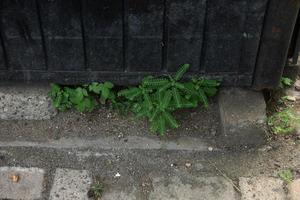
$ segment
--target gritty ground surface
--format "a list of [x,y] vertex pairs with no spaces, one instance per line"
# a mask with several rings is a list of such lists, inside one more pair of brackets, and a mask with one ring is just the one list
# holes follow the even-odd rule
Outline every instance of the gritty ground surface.
[[[114,111],[107,108],[103,108],[98,111],[86,114],[80,114],[74,111],[69,111],[65,113],[60,113],[51,120],[43,120],[39,121],[29,120],[18,120],[10,121],[0,120],[1,134],[1,141],[9,141],[17,139],[20,141],[39,141],[56,140],[65,137],[73,137],[92,138],[96,136],[112,136],[121,137],[129,135],[144,136],[154,135],[149,132],[148,124],[144,121],[138,120],[131,115],[123,116]],[[212,100],[211,107],[207,109],[200,108],[189,110],[184,110],[176,113],[176,117],[181,125],[182,126],[178,129],[170,131],[164,139],[174,138],[182,136],[208,137],[212,138],[217,134],[218,130],[219,124],[216,100]]]
[[[139,199],[150,199],[154,192],[160,189],[153,186],[154,182],[159,182],[161,178],[166,179],[162,184],[169,190],[167,186],[169,181],[174,181],[173,176],[190,183],[196,177],[229,177],[236,186],[240,177],[256,177],[260,176],[277,177],[279,171],[289,168],[294,170],[297,178],[300,174],[300,136],[283,137],[272,140],[266,145],[257,149],[250,149],[246,147],[240,151],[214,148],[214,139],[219,132],[218,105],[212,102],[210,109],[197,108],[191,111],[185,111],[175,114],[182,125],[180,129],[170,131],[166,137],[160,138],[150,134],[146,123],[127,116],[121,116],[110,110],[103,108],[99,112],[83,115],[74,112],[60,113],[55,119],[40,121],[0,121],[1,128],[0,133],[1,140],[0,151],[0,166],[38,167],[45,170],[44,186],[42,199],[48,199],[53,182],[55,171],[59,168],[65,168],[77,170],[86,170],[91,174],[93,181],[101,181],[106,191],[124,191],[131,194],[133,187]],[[127,138],[136,136],[147,138],[154,138],[164,141],[170,141],[180,137],[190,137],[196,140],[210,141],[204,148],[185,150],[180,146],[173,148],[142,148],[138,145],[131,147],[122,144],[128,143]],[[46,144],[64,139],[78,138],[84,141],[88,141],[103,137],[110,137],[122,142],[119,148],[104,148],[100,146],[86,145],[76,147],[68,145],[59,147]],[[18,144],[10,145],[18,140]],[[115,174],[120,174],[119,179]]]

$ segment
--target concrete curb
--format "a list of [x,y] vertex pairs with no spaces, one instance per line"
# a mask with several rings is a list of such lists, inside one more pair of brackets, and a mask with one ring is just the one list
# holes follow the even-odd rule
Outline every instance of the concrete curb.
[[0,88],[0,119],[7,120],[42,120],[49,119],[56,115],[57,111],[52,107],[51,102],[47,94],[50,88],[46,86],[22,85],[2,85]]
[[[238,88],[222,88],[218,98],[219,108],[221,123],[221,134],[218,140],[220,146],[236,147],[247,146],[256,146],[264,143],[266,115],[266,105],[262,93]],[[57,113],[56,109],[52,106],[47,94],[50,89],[49,86],[35,85],[2,85],[0,88],[0,119],[7,120],[45,120],[55,116]]]

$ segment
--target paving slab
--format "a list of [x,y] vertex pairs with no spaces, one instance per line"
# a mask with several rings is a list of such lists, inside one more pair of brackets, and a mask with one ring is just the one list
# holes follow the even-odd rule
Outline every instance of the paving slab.
[[242,196],[242,200],[286,200],[286,197],[287,198],[285,194],[283,181],[279,179],[270,177],[259,177],[249,178],[241,177],[239,180],[239,184]]
[[57,111],[52,107],[51,102],[47,94],[49,92],[50,88],[46,86],[38,86],[28,85],[4,85],[0,87],[0,119],[9,120],[15,120],[19,119],[24,120],[38,120],[49,119],[56,115]]
[[42,193],[43,189],[44,171],[43,169],[35,168],[8,167],[0,167],[0,199],[10,199],[15,200],[19,199],[28,200],[32,200],[41,198]]
[[53,186],[50,192],[50,200],[88,200],[88,195],[87,195],[92,181],[88,173],[88,171],[84,170],[59,169],[56,169]]
[[185,180],[187,181],[182,180],[178,177],[174,177],[169,180],[162,178],[153,178],[153,190],[149,196],[149,200],[197,200],[201,199],[206,200],[236,200],[235,192],[233,187],[228,181],[221,177],[202,177],[191,179]]
[[298,180],[294,180],[290,185],[289,183],[288,189],[289,187],[289,192],[290,200],[300,200],[300,179],[296,179]]

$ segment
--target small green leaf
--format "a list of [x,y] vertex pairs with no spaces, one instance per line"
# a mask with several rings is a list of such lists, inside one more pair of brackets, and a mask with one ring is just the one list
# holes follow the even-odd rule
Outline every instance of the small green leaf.
[[283,87],[288,87],[292,86],[293,82],[294,81],[287,77],[282,77],[281,79],[281,83]]
[[101,94],[101,98],[105,100],[108,99],[110,92],[109,88],[103,87],[101,91],[102,91]]
[[81,101],[83,101],[85,95],[84,94],[83,90],[81,88],[77,88],[71,92],[70,95],[70,101],[75,104],[80,104]]
[[103,85],[101,85],[98,83],[94,82],[90,84],[89,87],[89,91],[93,92],[97,94],[100,94],[102,86]]
[[279,172],[278,176],[286,183],[288,184],[292,182],[294,179],[294,177],[292,171],[289,169],[285,170],[283,170]]
[[112,89],[114,87],[113,83],[109,82],[105,82],[104,85],[106,88]]

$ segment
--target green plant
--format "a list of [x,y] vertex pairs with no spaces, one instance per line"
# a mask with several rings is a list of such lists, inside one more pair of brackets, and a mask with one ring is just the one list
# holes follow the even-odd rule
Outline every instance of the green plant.
[[284,182],[288,184],[292,182],[294,179],[293,172],[289,169],[285,169],[287,170],[283,170],[278,173],[278,175]]
[[51,89],[48,96],[52,99],[53,106],[60,111],[64,111],[73,107],[77,109],[80,112],[90,112],[94,110],[100,103],[104,104],[108,99],[114,100],[115,96],[113,92],[112,93],[113,84],[109,82],[103,83],[93,83],[73,88],[69,87],[62,87],[56,84],[51,84]]
[[100,200],[102,196],[104,190],[104,186],[99,182],[97,182],[93,184],[90,189],[88,193],[88,195],[90,198],[94,198],[96,200]]
[[126,113],[130,110],[135,114],[137,118],[145,118],[149,120],[151,130],[162,135],[166,132],[167,128],[178,128],[179,124],[173,115],[174,110],[186,108],[196,108],[200,102],[206,107],[208,107],[208,98],[216,94],[220,82],[213,80],[209,80],[198,78],[194,78],[189,81],[183,82],[182,78],[189,68],[189,64],[183,64],[173,76],[168,76],[155,78],[151,76],[146,77],[142,80],[141,84],[135,87],[130,87],[120,91],[115,95],[113,88],[113,84],[109,82],[101,83],[93,83],[73,88],[69,87],[62,87],[56,84],[52,84],[49,95],[52,100],[54,107],[60,111],[64,111],[73,107],[82,112],[91,112],[101,104],[105,104],[108,100],[111,106],[122,113]]
[[270,127],[272,132],[277,135],[283,135],[293,133],[295,130],[300,124],[300,118],[296,116],[296,115],[290,108],[286,108],[278,112],[276,112],[268,118],[267,122]]
[[293,83],[293,79],[292,81],[290,78],[286,77],[282,77],[280,81],[280,88],[291,87]]
[[150,76],[145,78],[139,86],[126,89],[118,92],[118,97],[124,97],[130,106],[130,109],[136,114],[137,118],[146,118],[149,120],[151,129],[153,132],[157,132],[164,136],[167,128],[178,128],[179,124],[178,123],[172,114],[173,111],[184,108],[193,108],[197,106],[200,101],[206,108],[208,105],[208,97],[212,96],[216,94],[219,83],[216,81],[201,79],[194,79],[188,82],[181,82],[181,80],[189,68],[189,64],[183,64],[174,75],[160,78],[155,78]]

